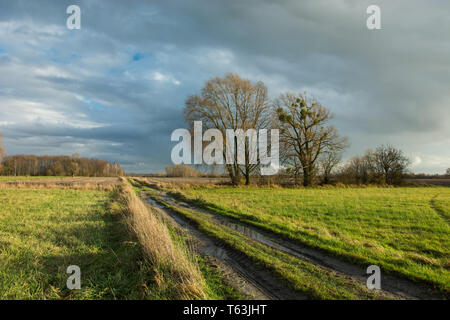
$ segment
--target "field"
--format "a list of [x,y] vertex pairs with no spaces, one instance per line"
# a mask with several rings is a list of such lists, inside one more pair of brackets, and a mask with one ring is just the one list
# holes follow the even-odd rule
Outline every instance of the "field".
[[24,181],[33,180],[52,179],[58,178],[65,179],[63,178],[68,178],[70,177],[65,177],[47,176],[0,176],[0,182],[5,181]]
[[[0,298],[5,299],[42,299],[91,298],[137,297],[141,295],[137,289],[140,279],[136,276],[139,266],[133,266],[128,259],[133,257],[133,244],[127,244],[129,251],[121,247],[123,233],[113,233],[120,227],[112,214],[108,212],[105,205],[109,200],[109,193],[100,191],[70,190],[54,189],[50,190],[40,189],[0,189],[0,201],[2,208],[0,219]],[[64,287],[67,278],[66,269],[69,265],[78,265],[83,273],[83,284],[87,288],[79,293],[72,293]],[[109,265],[117,265],[117,270],[109,270]]]
[[[299,188],[261,187],[231,187],[214,184],[210,179],[190,181],[170,178],[110,178],[60,177],[7,177],[0,182],[0,299],[246,299],[254,297],[261,299],[374,299],[447,298],[450,288],[450,226],[450,187],[405,187],[393,188],[359,187],[340,188],[336,187]],[[366,288],[365,268],[373,263],[383,271],[383,290],[371,291]],[[78,265],[82,272],[82,290],[69,290],[66,286],[68,265]]]
[[84,189],[86,190],[91,189],[106,190],[111,191],[113,187],[120,183],[120,179],[116,177],[53,177],[49,176],[47,177],[0,177],[0,188],[16,187],[19,188],[56,188],[79,189]]
[[310,246],[321,249],[334,255],[361,264],[375,264],[380,266],[382,270],[395,273],[414,280],[431,284],[440,290],[448,292],[450,288],[450,229],[449,225],[450,211],[450,189],[441,187],[415,188],[343,188],[279,189],[257,188],[211,188],[181,189],[182,195],[193,202],[218,214],[228,216]]
[[[184,247],[185,239],[170,232],[164,225],[160,224],[160,232],[168,234],[164,244],[153,242],[151,249],[157,251],[171,243],[174,252],[165,252],[178,262],[172,266],[153,260],[148,259],[142,237],[134,227],[130,229],[131,217],[138,213],[146,219],[153,214],[142,204],[140,214],[136,208],[139,204],[131,191],[117,189],[116,180],[106,179],[114,184],[109,187],[114,191],[106,191],[89,188],[99,183],[104,183],[104,178],[64,178],[66,185],[39,185],[11,186],[0,188],[0,299],[191,299],[197,297],[222,299],[227,297],[236,298],[241,296],[222,283],[220,273],[209,268],[207,264],[188,253]],[[66,282],[69,275],[65,271],[69,265],[78,265],[81,270],[81,290],[67,290]],[[189,293],[184,282],[175,276],[182,274],[186,280],[195,278],[195,272],[201,283]],[[86,190],[79,189],[81,181],[85,183]],[[166,259],[165,255],[157,257],[162,260]],[[150,228],[152,224],[143,224]]]

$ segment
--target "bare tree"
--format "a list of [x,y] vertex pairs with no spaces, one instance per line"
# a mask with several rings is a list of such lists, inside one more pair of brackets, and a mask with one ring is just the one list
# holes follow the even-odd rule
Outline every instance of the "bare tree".
[[346,164],[343,169],[341,174],[348,183],[365,184],[374,182],[378,182],[375,172],[374,152],[370,149],[368,149],[363,156],[356,156],[350,159]]
[[411,161],[405,156],[401,150],[395,148],[390,145],[385,146],[383,145],[377,148],[374,154],[374,158],[376,169],[383,177],[387,184],[399,184],[401,181]]
[[368,149],[363,156],[358,156],[349,160],[342,171],[341,176],[348,182],[362,184],[375,183],[400,184],[410,162],[408,158],[404,155],[402,151],[390,146],[382,146],[384,145],[378,147],[375,151]]
[[450,168],[447,168],[445,175],[446,173],[446,175],[450,175]]
[[[269,120],[268,114],[269,110],[266,86],[261,82],[252,83],[248,80],[243,79],[236,74],[230,73],[223,78],[217,77],[207,81],[200,95],[195,95],[191,96],[186,100],[185,107],[185,117],[187,122],[192,126],[194,121],[202,121],[202,125],[207,129],[214,128],[219,130],[225,138],[227,129],[241,129],[245,132],[249,129],[257,130],[267,127]],[[258,164],[251,163],[250,158],[250,148],[248,139],[245,139],[243,148],[245,155],[245,164],[242,165],[238,163],[238,152],[234,152],[234,158],[232,164],[226,164],[226,168],[233,184],[239,184],[241,174],[245,176],[246,184],[250,184],[250,175],[258,168]],[[237,136],[233,142],[227,141],[229,139],[224,139],[225,146],[222,157],[226,158],[226,152],[227,144],[233,143],[233,148],[237,151],[239,147]]]
[[286,93],[282,95],[275,102],[276,112],[279,120],[280,136],[280,143],[282,151],[283,160],[285,164],[292,167],[294,172],[302,171],[303,175],[303,185],[308,186],[312,184],[317,170],[316,163],[320,155],[326,152],[343,149],[347,143],[347,139],[339,136],[335,128],[327,123],[333,117],[329,110],[322,106],[319,102],[314,99],[309,99],[306,95]]
[[321,172],[322,176],[322,183],[326,184],[330,184],[330,179],[333,169],[341,162],[342,158],[342,151],[336,151],[332,150],[334,151],[329,151],[325,152],[320,156],[319,157],[319,168]]

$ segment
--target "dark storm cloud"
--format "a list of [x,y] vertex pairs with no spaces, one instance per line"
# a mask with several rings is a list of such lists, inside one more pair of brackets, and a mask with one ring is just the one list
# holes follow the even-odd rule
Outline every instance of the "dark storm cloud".
[[[450,82],[449,3],[444,1],[326,1],[217,1],[205,0],[161,1],[1,1],[0,6],[0,128],[4,133],[9,153],[79,153],[118,161],[130,171],[160,170],[170,159],[170,134],[173,129],[185,126],[182,113],[184,100],[190,94],[198,92],[207,78],[235,71],[244,77],[265,82],[272,98],[285,91],[308,91],[336,114],[334,122],[339,131],[349,136],[352,143],[348,156],[383,143],[392,143],[406,151],[414,159],[416,171],[441,171],[450,164],[450,130],[448,125],[450,94],[447,87]],[[382,11],[382,30],[370,31],[365,27],[366,9],[369,4],[378,4]],[[82,14],[82,30],[68,30],[65,26],[67,16],[64,11],[70,4],[79,4]]]

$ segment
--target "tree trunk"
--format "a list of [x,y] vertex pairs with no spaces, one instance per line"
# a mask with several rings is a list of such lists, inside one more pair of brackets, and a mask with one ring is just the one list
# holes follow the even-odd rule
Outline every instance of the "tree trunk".
[[235,186],[240,184],[240,175],[239,168],[235,168],[234,166],[230,165],[228,166],[227,164],[227,167],[231,182]]
[[310,168],[304,168],[303,173],[303,185],[306,186],[310,186],[312,184],[312,180],[311,173],[309,169]]
[[235,174],[234,176],[233,174],[232,180],[232,184],[236,186],[240,184],[240,176]]

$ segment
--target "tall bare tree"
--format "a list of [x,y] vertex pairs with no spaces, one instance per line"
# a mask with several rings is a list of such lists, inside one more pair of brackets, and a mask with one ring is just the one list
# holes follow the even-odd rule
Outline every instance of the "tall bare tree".
[[[226,136],[226,130],[231,129],[236,130],[241,128],[244,132],[250,129],[258,130],[262,128],[266,128],[269,122],[269,107],[266,86],[261,82],[252,83],[251,81],[242,79],[238,74],[229,73],[223,78],[217,77],[207,81],[200,95],[192,95],[186,100],[185,107],[185,115],[186,121],[192,125],[194,121],[202,121],[203,127],[207,129],[214,128],[220,130],[224,138]],[[250,161],[250,148],[248,139],[245,139],[243,149],[245,154],[244,158],[245,164],[238,164],[238,140],[236,136],[234,141],[230,142],[224,139],[225,148],[222,157],[226,157],[227,144],[232,143],[235,151],[233,162],[225,165],[233,184],[240,184],[241,173],[245,178],[246,184],[250,184],[250,176],[257,169],[258,165]]]
[[279,120],[280,136],[280,143],[285,164],[289,166],[293,167],[293,171],[302,171],[303,175],[303,185],[308,186],[312,184],[317,169],[316,164],[320,155],[326,152],[343,149],[347,143],[347,139],[339,136],[335,128],[327,123],[333,117],[329,110],[324,107],[317,101],[301,94],[297,95],[287,93],[282,95],[275,102],[276,112]]

